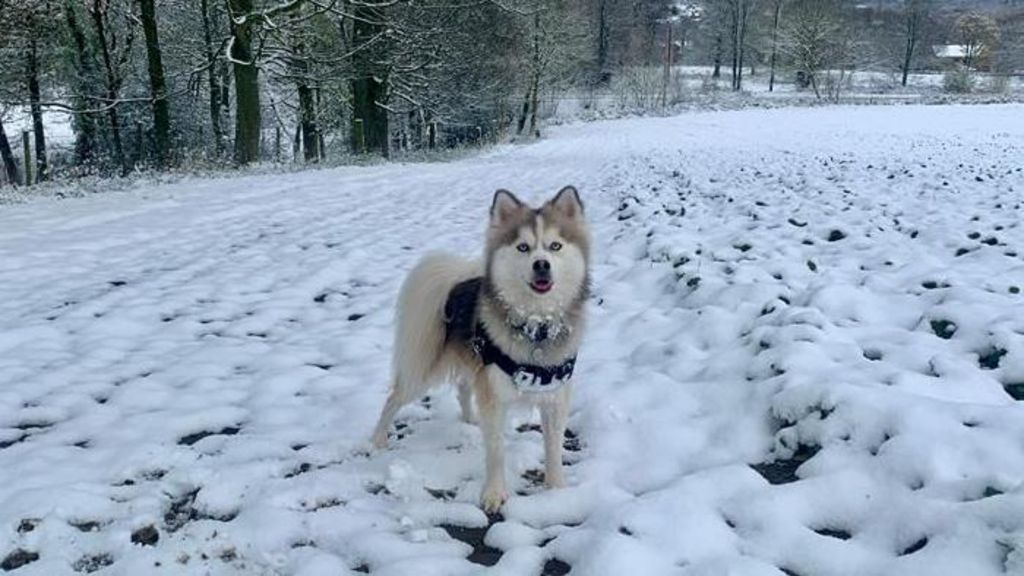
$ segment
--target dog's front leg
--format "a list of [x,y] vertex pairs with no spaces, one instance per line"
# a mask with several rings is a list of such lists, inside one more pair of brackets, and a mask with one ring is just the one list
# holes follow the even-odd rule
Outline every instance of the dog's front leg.
[[481,498],[481,504],[486,514],[496,513],[508,498],[505,481],[505,458],[504,433],[506,406],[487,377],[486,370],[482,370],[477,376],[475,390],[481,429],[486,453],[486,475]]
[[545,485],[549,488],[558,488],[565,485],[562,460],[564,434],[567,423],[571,394],[570,386],[566,384],[561,390],[555,392],[556,398],[542,404],[540,408],[545,450]]
[[471,383],[466,381],[461,381],[457,383],[458,399],[461,409],[461,417],[463,421],[468,424],[477,424],[477,419],[474,413],[473,404],[473,388]]

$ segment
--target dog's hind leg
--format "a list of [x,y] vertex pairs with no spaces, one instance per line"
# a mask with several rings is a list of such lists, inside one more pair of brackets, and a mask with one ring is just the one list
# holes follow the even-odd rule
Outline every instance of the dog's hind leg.
[[374,448],[379,449],[385,448],[387,444],[388,431],[395,416],[402,407],[409,402],[407,395],[396,380],[384,406],[372,437],[372,443]]

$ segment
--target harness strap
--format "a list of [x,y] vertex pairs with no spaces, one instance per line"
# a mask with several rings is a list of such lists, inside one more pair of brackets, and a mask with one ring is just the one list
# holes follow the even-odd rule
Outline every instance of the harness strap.
[[576,360],[575,356],[556,366],[543,366],[527,364],[520,364],[511,358],[492,341],[483,325],[478,322],[472,342],[473,348],[485,366],[494,364],[509,376],[520,390],[549,391],[560,388],[573,374]]

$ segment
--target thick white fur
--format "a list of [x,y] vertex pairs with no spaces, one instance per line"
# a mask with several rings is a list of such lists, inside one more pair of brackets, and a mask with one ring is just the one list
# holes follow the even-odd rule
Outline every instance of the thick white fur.
[[393,373],[392,389],[380,421],[373,435],[373,444],[378,448],[386,445],[388,427],[399,408],[425,394],[427,390],[445,377],[451,368],[442,364],[445,341],[444,308],[448,295],[453,287],[462,281],[482,275],[482,263],[444,253],[433,253],[423,258],[405,279],[399,294],[392,369]]

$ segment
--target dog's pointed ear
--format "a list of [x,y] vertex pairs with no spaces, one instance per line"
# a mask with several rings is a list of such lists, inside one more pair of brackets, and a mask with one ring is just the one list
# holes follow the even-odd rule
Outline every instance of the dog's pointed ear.
[[582,217],[584,212],[584,207],[576,188],[572,185],[563,187],[548,203],[549,207],[563,217],[571,220]]
[[524,205],[516,196],[507,190],[500,189],[495,192],[490,210],[491,224],[497,226],[504,225],[517,215]]

